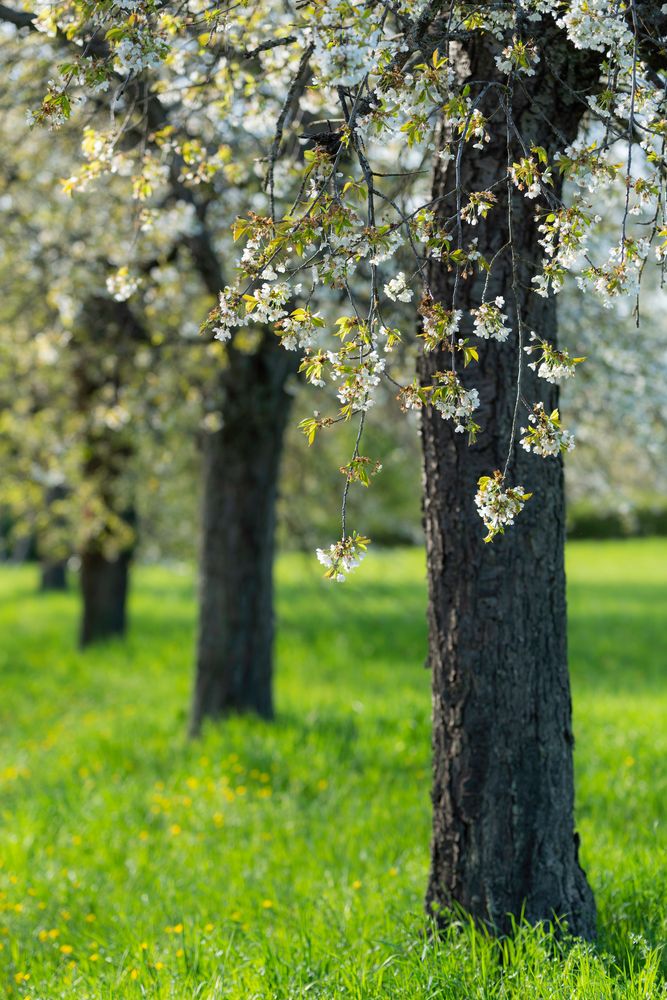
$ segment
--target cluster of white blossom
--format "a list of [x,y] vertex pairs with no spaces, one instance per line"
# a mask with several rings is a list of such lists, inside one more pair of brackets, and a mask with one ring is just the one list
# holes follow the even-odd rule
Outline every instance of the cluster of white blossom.
[[[546,166],[541,173],[536,158],[532,157],[522,157],[510,167],[510,177],[515,185],[527,199],[534,200],[542,194],[546,186],[551,185],[553,181],[551,168]],[[540,147],[539,154],[545,162],[547,153]]]
[[143,159],[141,170],[135,176],[133,180],[133,198],[142,202],[146,201],[156,194],[169,178],[169,165],[152,155],[146,155]]
[[336,582],[344,582],[350,571],[358,566],[364,557],[369,543],[369,539],[354,533],[332,544],[326,549],[317,548],[316,553],[318,560],[326,569],[325,577]]
[[327,232],[325,244],[331,253],[316,266],[318,271],[318,281],[335,283],[339,280],[352,277],[361,261],[366,259],[370,265],[378,265],[392,258],[402,246],[404,241],[398,229],[367,231],[360,232]]
[[128,425],[131,419],[131,414],[128,408],[119,404],[98,407],[93,414],[93,420],[108,429],[114,431],[118,431]]
[[83,136],[81,143],[81,152],[88,163],[99,162],[111,165],[115,154],[115,137],[113,133],[109,132],[101,132],[89,126],[84,129]]
[[430,302],[422,303],[419,310],[422,316],[422,336],[425,343],[425,350],[433,349],[443,342],[452,340],[459,331],[463,313],[461,309],[445,310],[439,304]]
[[253,271],[261,267],[261,263],[263,254],[263,241],[261,232],[259,232],[247,240],[243,248],[241,259],[241,265],[245,267],[248,271]]
[[483,303],[476,309],[471,310],[474,326],[474,333],[482,339],[492,339],[502,342],[506,341],[512,329],[507,325],[507,315],[502,311],[505,301],[504,296],[497,296],[493,303]]
[[436,373],[438,384],[433,391],[431,400],[434,407],[440,414],[443,419],[453,421],[457,433],[469,432],[473,426],[472,415],[479,406],[479,394],[477,389],[465,389],[454,371]]
[[168,52],[168,47],[149,28],[141,33],[137,32],[131,37],[122,38],[115,47],[114,52],[116,67],[119,73],[127,75],[134,75],[146,70],[157,69],[160,65]]
[[598,140],[582,137],[560,151],[557,151],[552,158],[562,172],[566,174],[569,182],[580,188],[592,193],[615,177],[617,168],[614,164],[610,164]]
[[372,349],[358,365],[352,366],[346,363],[342,363],[337,355],[332,352],[329,356],[331,364],[331,378],[335,381],[342,378],[337,392],[337,396],[343,407],[348,407],[351,412],[365,411],[375,402],[374,389],[380,384],[380,378],[386,367],[386,360],[378,356],[376,351]]
[[504,533],[505,528],[512,525],[516,516],[520,513],[526,502],[533,494],[524,492],[524,486],[507,487],[501,472],[497,471],[491,476],[481,477],[478,482],[478,488],[475,499],[478,514],[482,518],[484,525],[488,532],[484,542],[491,542],[496,535]]
[[308,350],[315,346],[317,338],[317,330],[324,327],[325,323],[319,312],[313,313],[309,310],[299,307],[291,312],[289,316],[282,317],[276,324],[276,332],[280,335],[282,347],[288,350]]
[[384,353],[389,353],[393,351],[396,346],[402,341],[400,330],[396,328],[391,328],[383,325],[379,327],[378,336],[384,340],[383,347]]
[[400,301],[407,302],[411,300],[413,296],[412,290],[407,286],[404,272],[400,271],[396,276],[384,285],[384,291],[388,298],[394,301]]
[[[278,282],[274,284],[266,281],[251,294],[241,294],[238,289],[227,286],[219,294],[218,305],[213,314],[215,338],[222,341],[229,340],[234,328],[252,323],[258,325],[276,324],[283,321],[288,315],[285,305],[290,297],[299,293],[301,285],[290,286],[287,282]],[[245,313],[241,312],[245,306]]]
[[239,311],[239,303],[240,297],[238,292],[227,285],[218,295],[218,305],[215,316],[215,320],[212,330],[215,339],[225,343],[231,338],[233,329],[244,325],[245,319]]
[[590,220],[582,210],[575,204],[569,208],[550,213],[546,217],[544,222],[537,228],[543,234],[539,241],[547,256],[557,261],[559,266],[564,269],[571,267],[586,250],[586,242]]
[[[614,3],[610,4],[609,0],[570,0],[567,11],[558,20],[559,25],[566,29],[569,39],[577,48],[604,52],[632,42],[632,33],[624,16],[618,16],[626,11],[624,5]],[[554,9],[559,5],[553,4]]]
[[[62,108],[54,111],[50,116],[49,121],[49,127],[54,130],[63,126],[67,120],[67,115]],[[31,128],[40,123],[40,118],[39,113],[32,110],[27,110],[25,116],[25,121],[27,126]]]
[[661,241],[655,248],[655,257],[659,264],[667,261],[667,227],[662,227],[657,233],[657,235]]
[[283,319],[287,314],[284,307],[289,298],[300,291],[300,284],[292,287],[286,282],[279,282],[274,285],[264,281],[260,288],[251,295],[244,296],[248,314],[252,313],[253,321],[262,324],[271,324]]
[[113,274],[108,276],[106,280],[106,286],[108,291],[116,301],[126,301],[135,293],[140,286],[141,282],[141,278],[135,275],[131,274],[127,266],[122,266]]
[[32,23],[36,30],[50,37],[56,37],[59,31],[63,31],[62,12],[54,10],[54,5],[46,0],[37,0],[31,5],[31,9],[36,15]]
[[370,244],[369,264],[378,265],[385,262],[394,256],[404,243],[404,239],[398,228],[393,228],[389,231],[376,233]]
[[567,351],[560,351],[547,341],[537,336],[532,330],[529,338],[531,343],[523,349],[529,356],[538,351],[538,359],[530,363],[528,367],[537,372],[538,376],[551,383],[557,384],[575,375],[576,366],[584,361],[584,357],[571,357]]
[[555,409],[548,415],[542,403],[536,403],[528,418],[529,426],[521,428],[521,445],[526,451],[534,453],[542,457],[552,457],[574,449],[575,444],[573,435],[561,427],[559,410]]
[[540,57],[535,45],[514,36],[510,45],[506,46],[500,55],[495,57],[496,66],[501,72],[522,74],[526,76],[534,76]]
[[[409,144],[420,142],[432,135],[432,125],[429,112],[449,97],[455,82],[455,75],[448,58],[435,51],[430,60],[399,69],[396,64],[407,49],[405,42],[399,44],[392,37],[384,39],[382,48],[376,52],[379,77],[372,101],[367,103],[359,119],[359,134],[364,138],[386,139],[401,133],[407,134]],[[366,73],[371,69],[371,64],[366,63]]]
[[497,201],[496,195],[489,191],[471,192],[467,205],[463,206],[460,212],[461,219],[473,226],[477,226],[479,219],[485,219]]
[[323,83],[331,83],[337,86],[352,87],[360,83],[381,57],[380,49],[393,53],[396,47],[390,44],[380,26],[365,26],[366,30],[359,31],[360,20],[358,7],[346,0],[340,0],[322,7],[305,34],[314,46],[314,61],[317,68],[318,79]]
[[638,295],[642,270],[650,251],[650,242],[647,238],[637,239],[627,237],[610,250],[608,259],[602,266],[588,265],[577,278],[577,282],[584,290],[591,284],[607,308],[611,308],[613,299],[620,296]]

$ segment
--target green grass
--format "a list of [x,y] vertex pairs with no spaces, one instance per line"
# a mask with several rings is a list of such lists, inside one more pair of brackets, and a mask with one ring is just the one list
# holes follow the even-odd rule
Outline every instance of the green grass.
[[191,573],[145,567],[136,573],[130,639],[81,654],[75,650],[76,596],[39,596],[33,568],[0,570],[0,742],[0,996],[44,998],[376,998],[664,998],[665,959],[659,947],[667,937],[667,541],[646,540],[569,546],[570,641],[577,741],[578,820],[585,864],[599,904],[599,945],[560,947],[547,932],[526,930],[498,944],[462,925],[438,941],[427,936],[421,906],[429,858],[429,675],[423,668],[426,646],[423,555],[418,552],[376,553],[343,588],[324,583],[312,559],[290,554],[279,565],[278,720],[271,726],[251,719],[231,720],[192,744],[184,739],[193,647],[194,585]]

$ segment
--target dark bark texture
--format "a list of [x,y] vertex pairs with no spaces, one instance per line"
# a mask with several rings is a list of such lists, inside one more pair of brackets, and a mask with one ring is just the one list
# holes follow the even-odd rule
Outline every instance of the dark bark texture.
[[82,648],[101,640],[115,636],[124,636],[128,619],[126,613],[131,557],[131,551],[125,550],[116,558],[110,558],[90,548],[81,555],[80,583],[83,606],[80,637],[80,644]]
[[267,719],[273,717],[272,667],[273,651],[273,571],[276,497],[283,437],[291,400],[284,383],[297,368],[298,356],[281,348],[273,332],[267,330],[256,353],[244,353],[233,347],[229,350],[228,363],[221,375],[221,407],[223,426],[218,432],[206,434],[203,440],[203,503],[200,569],[200,611],[195,684],[191,715],[191,734],[198,734],[204,718],[250,710]]
[[[542,399],[548,409],[557,405],[557,388],[537,379],[518,350],[511,254],[504,249],[493,268],[486,299],[504,295],[514,334],[507,343],[480,342],[480,363],[462,373],[463,382],[480,390],[478,421],[484,430],[473,447],[434,411],[423,413],[424,515],[428,556],[430,661],[433,683],[433,837],[427,908],[444,921],[451,907],[460,907],[497,932],[505,932],[522,913],[529,922],[565,918],[571,932],[589,937],[595,934],[595,903],[578,859],[578,838],[574,829],[573,741],[566,641],[563,472],[561,460],[530,455],[515,445],[507,485],[521,484],[534,494],[513,526],[491,544],[483,544],[483,526],[473,502],[479,477],[504,468],[512,425],[519,363],[522,367],[522,394],[529,403]],[[574,90],[593,90],[598,72],[589,54],[574,53],[554,27],[532,32],[543,45],[537,76],[515,85],[511,116],[526,145],[542,145],[550,152],[574,138],[584,106]],[[491,141],[479,152],[466,147],[460,167],[463,192],[493,189],[499,204],[474,230],[464,225],[465,242],[477,235],[481,253],[489,260],[509,241],[506,113],[498,108],[500,88],[486,94],[481,108],[493,117],[489,126]],[[518,300],[527,328],[554,342],[556,335],[555,303],[529,291],[541,258],[534,203],[515,192],[511,208]],[[476,41],[466,51],[469,80],[505,80],[496,70],[491,49]],[[442,198],[438,210],[443,222],[455,213],[455,166],[436,168],[434,196]],[[433,261],[428,279],[435,298],[451,308],[454,274]],[[483,279],[460,280],[455,306],[465,311],[481,302]],[[424,354],[420,363],[422,384],[430,384],[433,372],[450,366],[451,356],[443,351]],[[512,161],[523,155],[515,133],[510,136]],[[518,426],[527,423],[527,409],[522,405]]]
[[126,611],[130,568],[135,542],[136,518],[132,498],[127,493],[126,473],[134,452],[131,428],[110,428],[96,416],[96,407],[122,397],[123,387],[131,376],[137,348],[147,343],[146,333],[126,302],[119,302],[94,294],[83,304],[75,334],[74,346],[77,351],[75,377],[78,408],[85,418],[85,446],[83,478],[93,497],[108,513],[100,519],[98,507],[83,510],[83,519],[90,518],[93,528],[84,530],[85,540],[81,553],[80,587],[83,605],[80,633],[80,647],[111,637],[125,635],[127,623]]

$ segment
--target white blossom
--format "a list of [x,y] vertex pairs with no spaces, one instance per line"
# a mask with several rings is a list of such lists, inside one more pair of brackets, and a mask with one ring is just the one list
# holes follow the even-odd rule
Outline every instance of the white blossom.
[[485,542],[492,541],[496,534],[502,534],[507,526],[513,525],[515,517],[519,514],[532,494],[524,492],[524,486],[506,487],[503,475],[497,470],[493,476],[481,477],[478,483],[478,488],[475,499],[478,514],[482,519],[488,532]]
[[471,310],[474,326],[474,333],[482,339],[493,339],[499,342],[506,341],[512,329],[506,325],[508,316],[501,310],[505,303],[504,297],[498,296],[493,303],[483,303],[476,309]]
[[405,273],[401,271],[392,279],[384,285],[385,294],[393,301],[400,301],[407,302],[411,300],[413,296],[412,290],[406,285]]
[[530,338],[531,343],[523,349],[529,356],[538,351],[538,360],[529,363],[528,367],[537,372],[539,377],[550,383],[557,384],[574,376],[576,371],[576,366],[584,360],[584,358],[572,358],[567,351],[559,351],[547,341],[536,336],[535,331],[531,331]]
[[575,444],[573,435],[561,427],[559,411],[557,409],[547,414],[542,403],[536,403],[528,419],[530,426],[521,428],[521,446],[528,452],[532,452],[542,457],[554,457],[560,454],[574,449]]
[[369,543],[369,539],[359,535],[355,532],[324,549],[318,547],[316,554],[318,560],[327,570],[325,576],[336,582],[344,582],[348,574],[361,563],[366,554],[366,550]]
[[106,282],[107,289],[116,301],[126,301],[136,292],[141,283],[141,279],[137,276],[130,274],[128,266],[121,266],[114,274],[107,277]]

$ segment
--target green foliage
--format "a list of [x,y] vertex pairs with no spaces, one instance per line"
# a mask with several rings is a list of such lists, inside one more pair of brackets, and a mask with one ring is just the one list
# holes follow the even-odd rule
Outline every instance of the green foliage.
[[622,510],[610,508],[603,503],[581,500],[570,505],[567,515],[567,533],[570,538],[583,539],[626,538],[640,536],[667,536],[667,498],[658,495],[638,499],[635,504],[626,504]]
[[526,930],[498,944],[460,924],[439,942],[429,937],[421,909],[428,862],[430,753],[429,674],[422,668],[426,647],[424,564],[420,551],[372,552],[355,577],[333,591],[310,556],[284,556],[278,566],[278,720],[273,726],[242,718],[208,730],[199,744],[185,742],[185,710],[190,690],[195,586],[192,573],[143,567],[132,594],[130,640],[83,654],[74,652],[75,595],[38,597],[34,569],[3,569],[0,573],[0,663],[5,689],[0,711],[2,824],[0,835],[0,996],[119,1000],[138,998],[310,998],[489,1000],[634,1000],[665,997],[659,945],[667,936],[667,874],[663,863],[667,796],[664,653],[667,636],[667,543],[652,540],[599,545],[569,545],[571,636],[578,780],[578,821],[585,864],[601,911],[599,946],[559,946],[547,932]]

